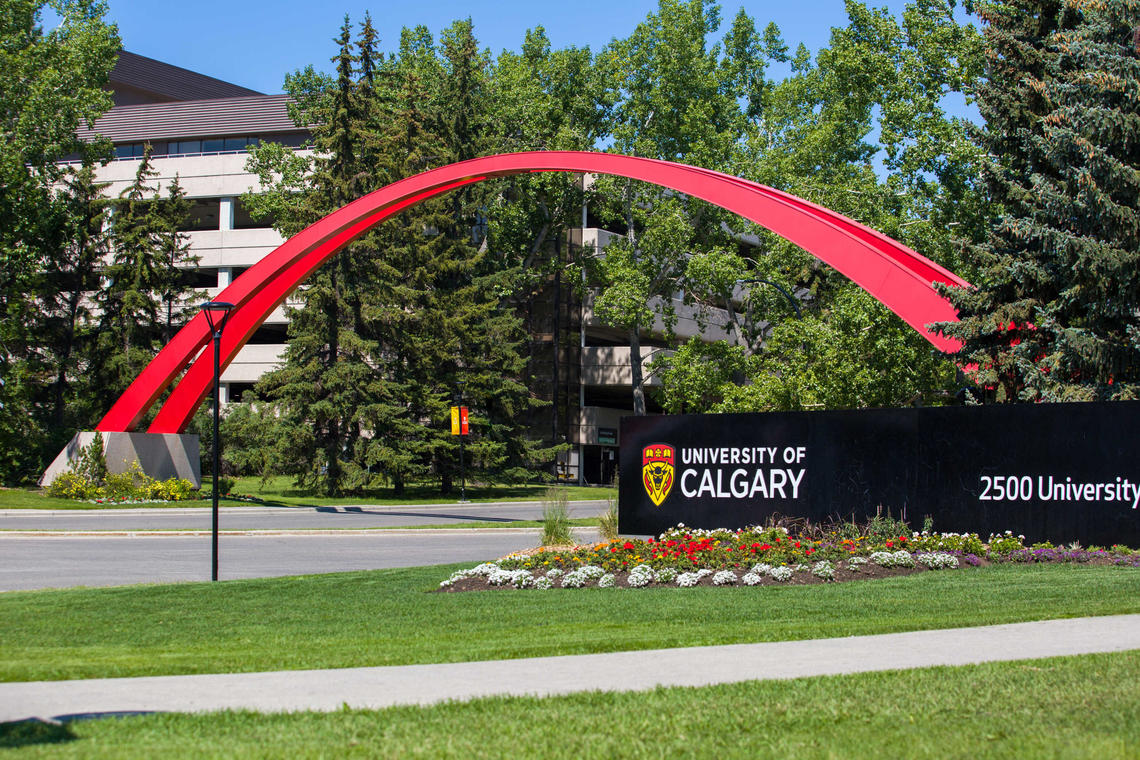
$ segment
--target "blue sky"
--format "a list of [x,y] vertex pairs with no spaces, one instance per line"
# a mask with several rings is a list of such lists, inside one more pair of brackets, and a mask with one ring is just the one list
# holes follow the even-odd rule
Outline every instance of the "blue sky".
[[[332,42],[346,13],[357,23],[368,9],[381,35],[381,47],[388,51],[398,40],[401,27],[424,24],[436,35],[455,19],[472,16],[480,43],[497,53],[504,49],[519,49],[525,30],[542,24],[554,47],[588,46],[596,52],[613,38],[626,37],[657,5],[656,0],[582,0],[553,4],[523,0],[428,0],[361,2],[356,0],[251,2],[204,0],[192,3],[170,3],[152,0],[109,0],[110,20],[118,24],[125,49],[263,92],[281,92],[284,74],[310,64],[327,71],[337,46]],[[832,27],[847,24],[843,0],[786,0],[779,2],[752,0],[722,2],[722,31],[741,7],[756,19],[759,28],[774,20],[792,49],[802,41],[814,52],[826,44]],[[896,13],[905,5],[904,0],[870,0],[873,7],[886,6]]]

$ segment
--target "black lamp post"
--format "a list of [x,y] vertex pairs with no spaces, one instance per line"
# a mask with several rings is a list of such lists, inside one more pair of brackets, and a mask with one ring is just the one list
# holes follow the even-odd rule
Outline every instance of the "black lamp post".
[[457,403],[460,413],[460,459],[461,481],[461,495],[459,503],[466,503],[465,488],[465,461],[464,442],[465,436],[462,428],[463,412],[463,397],[464,381],[461,380],[456,382],[457,388]]
[[219,484],[220,454],[219,423],[220,419],[220,346],[222,333],[231,311],[234,307],[232,303],[211,301],[199,306],[206,318],[213,337],[213,393],[214,399],[213,422],[213,458],[212,529],[212,566],[211,581],[218,581]]

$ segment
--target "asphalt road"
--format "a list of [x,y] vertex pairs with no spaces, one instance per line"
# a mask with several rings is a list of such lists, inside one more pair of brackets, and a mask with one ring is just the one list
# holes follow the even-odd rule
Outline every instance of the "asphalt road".
[[[437,530],[385,531],[287,535],[221,535],[219,543],[219,580],[323,573],[462,562],[478,563],[539,545],[539,529],[470,530]],[[0,537],[0,591],[210,580],[211,536],[201,535],[98,536]],[[575,533],[579,541],[598,540],[596,529],[578,529]]]
[[[536,501],[428,505],[414,506],[264,507],[224,507],[220,509],[219,525],[221,530],[302,530],[361,529],[423,525],[444,525],[476,521],[509,523],[518,520],[540,520],[544,504]],[[211,508],[193,508],[65,510],[0,509],[0,531],[66,531],[211,530]],[[608,505],[606,500],[568,502],[570,518],[596,517],[604,513]]]

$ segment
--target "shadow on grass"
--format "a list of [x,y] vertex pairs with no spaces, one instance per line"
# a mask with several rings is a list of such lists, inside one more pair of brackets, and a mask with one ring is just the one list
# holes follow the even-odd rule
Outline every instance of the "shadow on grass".
[[[398,494],[391,488],[366,489],[334,498],[343,499],[357,498],[362,499],[412,503],[419,502],[430,503],[447,502],[458,498],[458,491],[454,490],[448,494],[441,494],[438,487],[411,487]],[[524,484],[515,486],[490,486],[484,487],[467,485],[466,496],[469,500],[486,499],[490,500],[530,498],[534,500],[542,499],[549,485]],[[266,493],[279,498],[298,499],[325,499],[323,495],[312,490],[297,488],[276,489],[271,492],[259,492],[259,497],[265,499],[267,504],[272,502],[266,498]]]
[[156,711],[111,711],[76,713],[56,716],[50,720],[35,718],[0,723],[0,749],[13,749],[38,745],[67,743],[79,739],[71,730],[70,724],[81,721],[153,715]]
[[57,744],[73,741],[78,739],[66,724],[44,721],[36,718],[17,721],[0,723],[0,749],[12,749],[47,744]]

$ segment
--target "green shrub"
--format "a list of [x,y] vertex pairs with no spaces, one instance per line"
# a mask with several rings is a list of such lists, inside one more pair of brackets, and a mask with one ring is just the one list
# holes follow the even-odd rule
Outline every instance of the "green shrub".
[[99,488],[88,479],[71,471],[65,471],[57,476],[48,487],[47,492],[50,497],[78,500],[89,500],[98,497]]
[[126,473],[110,473],[106,470],[100,436],[96,436],[95,443],[82,449],[72,469],[62,473],[54,479],[47,489],[47,496],[86,501],[101,499],[120,501],[181,501],[191,498],[193,494],[193,485],[188,479],[172,478],[162,481],[155,480],[143,472],[138,462],[134,461]]
[[151,480],[146,490],[146,499],[162,501],[185,501],[193,496],[193,485],[189,480],[182,478],[171,478],[163,481]]

